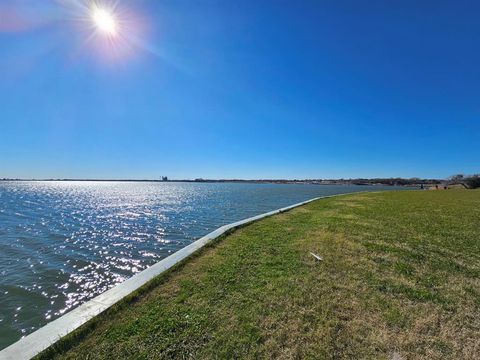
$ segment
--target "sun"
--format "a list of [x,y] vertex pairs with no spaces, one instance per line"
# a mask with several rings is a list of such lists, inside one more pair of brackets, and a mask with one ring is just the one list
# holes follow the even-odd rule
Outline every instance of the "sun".
[[98,31],[110,36],[116,36],[118,31],[117,21],[113,12],[107,9],[99,7],[95,7],[92,9],[91,16],[94,24]]

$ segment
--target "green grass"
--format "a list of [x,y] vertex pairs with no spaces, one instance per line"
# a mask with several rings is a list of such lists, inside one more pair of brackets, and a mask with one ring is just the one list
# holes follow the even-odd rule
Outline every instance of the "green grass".
[[[166,274],[154,280],[149,286],[89,323],[42,354],[44,358],[99,359],[214,358],[391,358],[396,353],[404,359],[424,358],[437,359],[479,358],[480,345],[480,190],[453,190],[449,191],[414,191],[356,194],[321,200],[247,226],[225,237]],[[309,252],[319,254],[325,260],[317,262]]]

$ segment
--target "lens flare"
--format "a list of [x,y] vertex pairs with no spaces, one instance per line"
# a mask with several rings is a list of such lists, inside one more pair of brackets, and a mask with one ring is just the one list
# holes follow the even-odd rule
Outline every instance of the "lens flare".
[[[141,6],[134,6],[137,1],[115,0],[54,0],[54,2],[62,8],[62,18],[71,30],[71,34],[75,37],[75,41],[70,41],[75,47],[70,56],[74,61],[78,58],[94,56],[95,60],[107,64],[114,64],[123,63],[135,56],[147,55],[162,58],[164,57],[156,45],[150,42],[148,38],[152,31],[152,24],[141,10]],[[0,13],[0,23],[2,18]]]
[[92,11],[92,19],[97,29],[101,32],[107,35],[112,36],[117,35],[117,23],[114,13],[104,8],[94,7]]

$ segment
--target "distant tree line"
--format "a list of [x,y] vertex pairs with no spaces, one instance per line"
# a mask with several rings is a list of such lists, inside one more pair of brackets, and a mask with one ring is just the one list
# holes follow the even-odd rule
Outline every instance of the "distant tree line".
[[[412,186],[448,184],[449,185],[460,184],[467,188],[473,189],[480,188],[480,174],[468,175],[458,174],[446,179],[432,179],[410,178],[353,178],[347,179],[343,178],[339,179],[275,179],[207,179],[199,178],[192,180],[172,180],[164,176],[157,180],[151,180],[147,179],[141,180],[134,180],[130,179],[126,180],[116,180],[76,179],[45,179],[43,180],[83,181],[128,181],[132,182],[143,181],[155,182],[159,181],[190,182],[236,182],[259,183],[300,184],[336,185],[344,184],[361,185],[378,185],[401,186]],[[0,181],[23,181],[26,179],[18,179],[0,178]]]
[[462,184],[468,188],[473,189],[480,188],[480,174],[469,175],[459,174],[458,174],[451,177],[450,176],[449,182],[453,184]]
[[196,178],[194,182],[242,182],[265,183],[285,183],[289,184],[293,183],[314,184],[341,184],[364,185],[378,185],[401,186],[410,186],[431,185],[440,184],[446,180],[432,179],[408,178],[351,178],[347,179],[343,178],[337,179],[266,179],[247,180],[243,179],[210,179]]
[[379,178],[365,179],[362,178],[358,179],[351,179],[346,182],[358,185],[371,185],[376,184],[396,186],[422,185],[433,184],[440,184],[442,181],[438,179],[434,179],[406,178]]

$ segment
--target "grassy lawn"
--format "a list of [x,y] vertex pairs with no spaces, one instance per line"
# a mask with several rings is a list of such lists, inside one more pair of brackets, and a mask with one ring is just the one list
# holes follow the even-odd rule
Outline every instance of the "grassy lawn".
[[[141,359],[164,358],[418,358],[440,359],[478,358],[480,351],[480,190],[451,190],[445,191],[415,191],[356,194],[321,200],[247,226],[222,239],[193,258],[156,280],[146,289],[110,310],[45,353],[44,358],[128,358]],[[319,254],[325,260],[317,261],[309,252]]]

